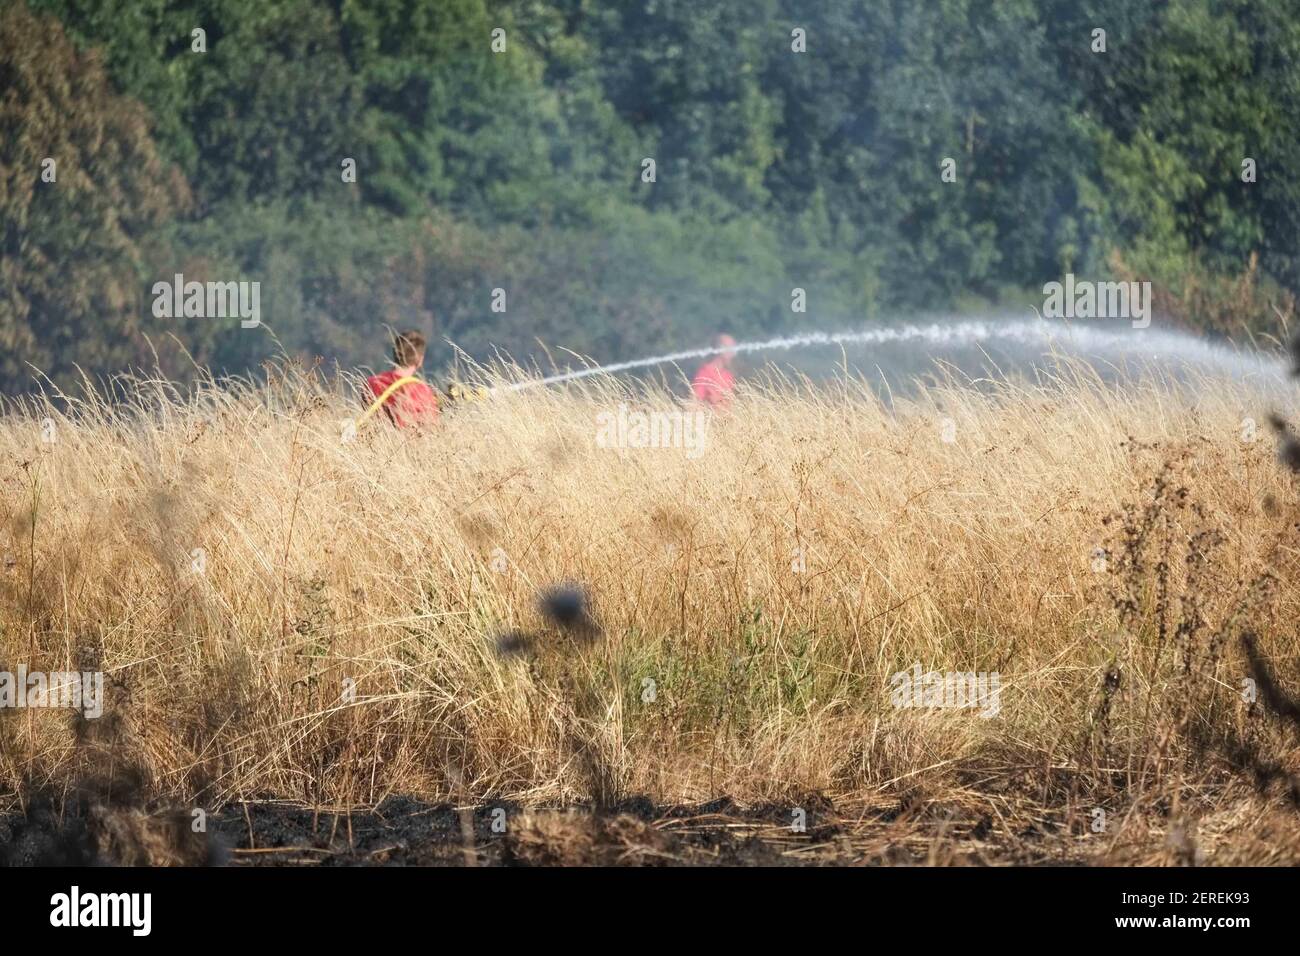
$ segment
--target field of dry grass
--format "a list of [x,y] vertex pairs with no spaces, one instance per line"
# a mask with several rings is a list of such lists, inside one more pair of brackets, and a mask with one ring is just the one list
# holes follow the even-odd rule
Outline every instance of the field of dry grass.
[[[103,669],[108,703],[98,721],[42,709],[0,711],[0,792],[7,807],[126,774],[148,805],[219,808],[274,798],[317,809],[372,808],[394,794],[487,809],[506,800],[526,823],[544,806],[687,806],[725,796],[762,814],[771,835],[805,812],[808,841],[852,859],[886,859],[888,848],[911,847],[920,860],[1300,863],[1296,728],[1285,716],[1287,688],[1300,688],[1296,569],[1300,496],[1263,421],[1279,399],[1230,382],[1106,384],[1076,369],[1050,385],[938,383],[888,408],[857,383],[753,382],[729,414],[709,421],[702,450],[600,447],[596,416],[617,407],[675,409],[670,395],[607,383],[514,392],[450,409],[434,434],[401,434],[375,419],[350,438],[340,423],[357,412],[346,385],[279,369],[265,385],[206,389],[182,401],[167,385],[138,383],[126,405],[10,406],[0,425],[0,669]],[[913,670],[999,674],[997,711],[894,707],[891,677]],[[538,596],[567,581],[587,594],[588,606],[548,615]],[[556,828],[531,822],[514,839]]]

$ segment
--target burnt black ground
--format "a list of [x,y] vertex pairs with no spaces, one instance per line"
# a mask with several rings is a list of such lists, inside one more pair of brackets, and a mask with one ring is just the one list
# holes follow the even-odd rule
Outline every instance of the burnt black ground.
[[394,796],[372,811],[327,812],[274,803],[247,803],[228,807],[215,818],[216,830],[225,845],[231,848],[233,865],[590,865],[597,864],[675,865],[786,865],[812,861],[800,859],[797,851],[835,840],[839,825],[828,821],[818,822],[819,809],[810,807],[806,830],[792,830],[790,807],[742,808],[725,799],[695,806],[657,807],[646,800],[634,800],[597,812],[585,807],[527,810],[505,800],[461,811],[449,804],[435,804]]
[[915,855],[876,839],[867,851],[852,822],[841,819],[829,801],[813,795],[800,802],[803,827],[796,824],[790,805],[744,808],[725,798],[697,805],[663,807],[638,798],[611,807],[525,808],[506,800],[465,809],[406,797],[391,797],[375,808],[345,810],[315,809],[269,799],[234,803],[206,815],[205,833],[192,832],[191,811],[172,805],[115,804],[46,798],[29,801],[24,811],[0,815],[0,865],[73,865],[389,866],[708,865],[764,866],[923,862]]
[[964,812],[937,804],[847,809],[816,793],[778,805],[745,807],[725,797],[701,804],[662,806],[640,797],[607,807],[526,808],[505,799],[465,808],[403,796],[390,797],[374,808],[314,808],[269,798],[232,803],[206,813],[200,833],[191,825],[197,811],[169,802],[145,802],[137,796],[107,801],[101,793],[76,792],[65,798],[28,799],[23,810],[0,814],[0,865],[207,865],[304,867],[335,866],[710,866],[1072,864],[1084,862],[1068,826],[1017,828],[995,827],[988,812]]

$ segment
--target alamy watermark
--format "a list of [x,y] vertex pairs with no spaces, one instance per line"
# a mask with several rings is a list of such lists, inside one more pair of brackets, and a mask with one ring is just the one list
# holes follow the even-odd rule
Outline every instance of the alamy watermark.
[[72,885],[68,893],[56,893],[50,897],[51,914],[49,918],[50,926],[58,928],[93,927],[122,927],[131,929],[134,937],[150,936],[151,924],[152,894],[147,892],[114,893],[104,892],[81,892],[79,885]]
[[1098,282],[1076,279],[1073,273],[1066,273],[1064,282],[1048,282],[1043,287],[1044,301],[1043,318],[1117,319],[1131,319],[1133,328],[1144,329],[1150,326],[1152,293],[1150,281]]
[[996,717],[1000,712],[1001,681],[999,672],[923,672],[920,664],[916,662],[911,670],[897,672],[890,677],[892,704],[897,708],[927,708],[978,709],[982,718]]
[[632,410],[626,403],[620,403],[616,411],[601,411],[596,416],[596,445],[601,448],[673,448],[686,450],[686,458],[697,458],[705,449],[710,415],[707,411],[678,409],[659,411]]
[[87,718],[99,718],[103,711],[103,673],[99,672],[58,671],[54,672],[30,671],[21,665],[16,672],[0,671],[0,708],[67,708],[79,711]]
[[239,317],[241,328],[253,328],[260,325],[260,281],[201,282],[184,280],[183,274],[177,272],[171,282],[161,281],[154,283],[151,293],[155,296],[152,308],[153,315],[158,318],[224,318]]

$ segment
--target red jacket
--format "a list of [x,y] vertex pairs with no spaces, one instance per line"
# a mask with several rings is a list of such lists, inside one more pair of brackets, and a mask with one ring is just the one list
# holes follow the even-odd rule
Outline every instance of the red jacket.
[[[398,388],[384,403],[384,411],[392,422],[400,427],[433,424],[437,422],[439,415],[439,407],[436,394],[430,386],[423,382],[410,382]],[[367,384],[374,398],[378,398],[391,384],[403,376],[399,369],[367,377]]]
[[700,367],[692,382],[692,391],[696,399],[714,408],[726,407],[729,403],[735,382],[735,377],[720,359],[716,358]]

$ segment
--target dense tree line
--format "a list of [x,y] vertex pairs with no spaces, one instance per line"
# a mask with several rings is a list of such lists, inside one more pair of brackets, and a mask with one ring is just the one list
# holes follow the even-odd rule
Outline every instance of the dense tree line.
[[[1028,313],[1034,290],[1066,273],[1150,279],[1168,319],[1230,333],[1268,328],[1300,285],[1300,184],[1293,152],[1300,139],[1300,0],[799,0],[429,0],[0,0],[0,390],[31,388],[33,365],[64,381],[79,367],[95,374],[147,362],[175,336],[200,363],[239,372],[281,348],[347,363],[381,363],[384,326],[409,324],[485,358],[495,347],[528,358],[545,342],[607,359],[703,342],[720,326],[744,336],[807,326],[839,327],[901,313],[1011,303]],[[217,319],[157,319],[150,310],[150,286],[179,272],[191,280],[260,280],[263,324],[255,330]],[[808,312],[791,312],[793,287],[807,290]]]

